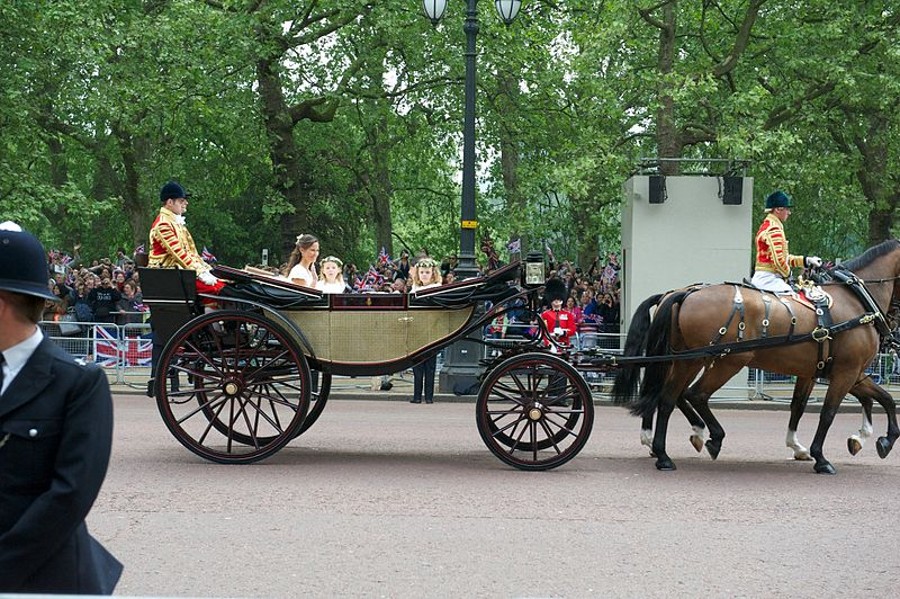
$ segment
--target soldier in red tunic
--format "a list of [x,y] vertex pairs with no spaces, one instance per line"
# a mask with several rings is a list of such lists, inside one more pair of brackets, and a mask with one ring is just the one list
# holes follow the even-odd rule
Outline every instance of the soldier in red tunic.
[[150,230],[150,241],[149,268],[179,268],[193,270],[198,274],[196,284],[198,293],[216,294],[224,287],[224,283],[216,278],[211,272],[211,267],[203,261],[196,248],[192,237],[185,224],[184,214],[188,205],[187,195],[180,184],[170,181],[163,186],[160,192],[161,209]]
[[793,292],[786,280],[789,276],[791,267],[813,266],[818,267],[822,265],[822,260],[817,256],[790,255],[783,225],[791,214],[793,203],[789,195],[780,190],[772,193],[766,199],[765,210],[767,214],[755,237],[756,249],[756,261],[752,282],[756,287],[780,294]]
[[549,345],[551,353],[559,353],[560,349],[557,344],[567,348],[571,345],[571,341],[577,330],[575,315],[564,309],[563,305],[567,294],[565,284],[560,280],[555,278],[548,281],[545,290],[545,298],[550,304],[550,309],[545,311],[541,315],[550,336],[557,343],[551,343],[549,339],[544,340],[545,345]]

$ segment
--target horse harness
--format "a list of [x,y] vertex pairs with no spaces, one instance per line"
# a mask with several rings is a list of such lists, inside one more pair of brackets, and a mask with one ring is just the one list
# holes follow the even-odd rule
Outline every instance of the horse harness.
[[[866,287],[864,281],[845,269],[838,267],[829,272],[839,284],[847,285],[863,306],[864,313],[860,316],[835,324],[830,313],[831,297],[822,291],[806,294],[810,302],[816,315],[817,325],[810,333],[795,335],[794,330],[798,321],[789,298],[769,293],[749,285],[733,284],[734,293],[731,311],[724,325],[718,329],[717,334],[705,348],[674,353],[679,359],[690,358],[712,357],[714,366],[715,359],[727,356],[732,353],[740,353],[779,345],[800,343],[812,340],[817,343],[818,351],[815,378],[824,378],[828,376],[833,359],[830,342],[837,334],[861,325],[873,323],[882,339],[893,339],[886,317]],[[761,292],[765,311],[759,338],[744,341],[746,327],[744,300],[741,291],[742,286]],[[786,335],[770,337],[768,332],[773,297],[783,305],[790,316],[790,328]],[[734,321],[735,317],[739,318],[737,326],[737,341],[728,343],[720,343]],[[900,303],[892,301],[891,310],[900,312]],[[691,291],[702,288],[696,285]]]

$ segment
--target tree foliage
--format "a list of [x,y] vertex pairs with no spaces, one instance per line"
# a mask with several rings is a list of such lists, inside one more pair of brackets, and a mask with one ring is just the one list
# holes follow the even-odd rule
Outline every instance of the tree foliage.
[[[14,218],[56,248],[82,243],[84,255],[101,255],[145,241],[162,183],[177,178],[193,193],[188,216],[194,236],[226,263],[256,263],[263,248],[282,261],[298,233],[317,233],[325,251],[359,263],[371,260],[379,249],[423,248],[440,257],[458,246],[464,81],[464,2],[450,2],[445,20],[433,28],[413,0],[21,0],[0,3],[0,77],[0,219]],[[661,172],[679,172],[678,159],[748,159],[760,202],[768,189],[787,188],[801,206],[791,223],[793,249],[844,258],[894,233],[900,194],[898,132],[900,11],[890,2],[833,3],[822,0],[609,0],[605,2],[530,0],[510,28],[500,24],[489,2],[479,4],[477,138],[479,235],[490,235],[499,249],[510,238],[522,237],[528,249],[544,243],[586,265],[594,255],[617,247],[621,185],[642,159],[658,160]]]

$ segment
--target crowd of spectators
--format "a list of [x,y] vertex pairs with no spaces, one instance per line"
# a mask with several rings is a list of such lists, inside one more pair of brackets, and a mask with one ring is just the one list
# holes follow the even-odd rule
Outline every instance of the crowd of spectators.
[[[48,302],[44,317],[46,322],[73,321],[77,323],[106,323],[125,325],[145,322],[147,309],[143,304],[139,275],[133,259],[120,247],[114,258],[95,259],[89,264],[81,262],[76,245],[74,258],[56,250],[48,254],[49,288],[61,300],[57,303]],[[573,314],[584,345],[590,346],[590,339],[619,333],[620,281],[618,255],[610,252],[603,261],[597,256],[586,271],[569,260],[557,260],[548,247],[545,257],[548,268],[548,279],[559,278],[565,285],[567,292],[565,308]],[[411,275],[417,261],[429,255],[425,247],[412,254],[404,248],[396,258],[391,258],[384,250],[363,271],[350,261],[343,266],[343,278],[351,290],[360,292],[405,293],[409,291]],[[534,336],[536,323],[514,312],[500,317],[486,328],[486,335],[496,339]],[[456,281],[459,260],[455,254],[449,254],[440,261],[439,270],[444,285]],[[480,265],[481,274],[487,274],[488,265]],[[487,264],[496,266],[490,259]],[[73,331],[78,327],[66,327]]]
[[58,302],[47,302],[43,318],[46,323],[55,322],[60,334],[67,335],[78,334],[86,329],[81,323],[104,323],[124,325],[144,322],[147,308],[143,305],[139,274],[133,259],[127,256],[123,248],[119,249],[114,258],[95,259],[89,265],[82,262],[78,254],[80,248],[76,245],[74,258],[56,250],[48,253],[49,290],[59,298]]
[[[586,271],[567,260],[557,261],[552,253],[548,251],[548,279],[559,278],[565,286],[567,296],[563,307],[574,316],[581,350],[593,347],[619,347],[618,337],[620,331],[620,267],[617,254],[609,253],[603,263],[597,256]],[[486,336],[496,339],[533,338],[539,334],[537,315],[523,310],[499,316],[487,327]],[[549,302],[543,302],[539,312],[550,307]]]

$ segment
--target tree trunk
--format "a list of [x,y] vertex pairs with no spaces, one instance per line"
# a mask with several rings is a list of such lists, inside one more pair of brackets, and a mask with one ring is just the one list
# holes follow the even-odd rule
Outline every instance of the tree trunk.
[[[527,239],[523,238],[521,223],[525,221],[527,209],[527,203],[519,188],[518,181],[519,150],[518,135],[509,122],[501,120],[499,137],[501,170],[505,196],[506,213],[508,218],[515,226],[510,236],[512,240],[518,238],[522,241],[521,257],[528,253]],[[517,78],[505,72],[500,75],[498,83],[500,94],[498,98],[498,115],[512,115],[516,114],[515,106],[519,103],[517,99],[520,94]],[[495,250],[503,249],[495,245]]]
[[268,138],[269,152],[273,170],[274,187],[295,210],[292,214],[285,215],[281,223],[281,249],[284,256],[288,256],[295,244],[296,235],[305,233],[316,234],[310,221],[308,189],[310,182],[309,175],[300,158],[294,134],[294,122],[289,108],[284,98],[281,79],[274,62],[262,58],[257,64],[257,75],[262,114]]
[[672,83],[670,79],[673,69],[675,56],[676,16],[676,2],[671,2],[662,7],[663,17],[659,33],[658,72],[660,80],[657,97],[657,150],[660,161],[660,172],[665,175],[676,175],[680,172],[678,163],[667,159],[679,158],[681,150],[679,145],[675,111],[675,103],[671,89]]
[[392,218],[390,201],[393,194],[390,165],[387,115],[383,110],[379,110],[376,125],[372,134],[374,138],[370,144],[374,174],[370,188],[376,247],[376,254],[383,247],[389,256],[393,256],[392,241]]

